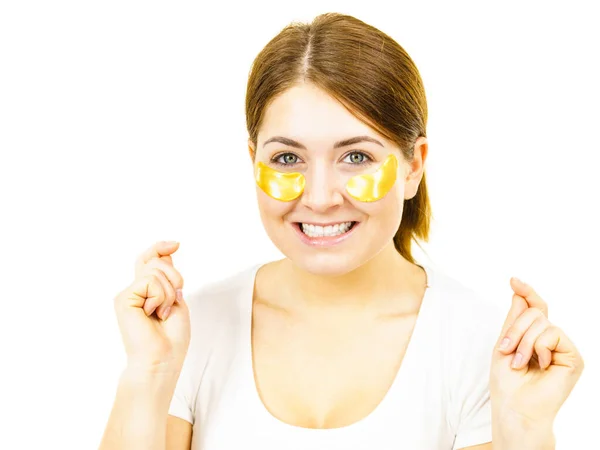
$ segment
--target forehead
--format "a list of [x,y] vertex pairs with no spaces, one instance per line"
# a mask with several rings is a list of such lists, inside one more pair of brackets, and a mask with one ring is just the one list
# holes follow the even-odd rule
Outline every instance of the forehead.
[[273,100],[266,110],[263,122],[258,136],[259,146],[266,140],[275,135],[283,136],[300,141],[308,147],[323,145],[330,145],[335,141],[359,135],[366,135],[374,137],[385,143],[385,139],[369,126],[358,119],[344,107],[341,103],[324,91],[309,83],[292,87]]

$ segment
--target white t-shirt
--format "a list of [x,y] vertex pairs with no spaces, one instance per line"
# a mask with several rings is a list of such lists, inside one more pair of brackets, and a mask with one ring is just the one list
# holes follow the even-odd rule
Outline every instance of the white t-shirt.
[[402,364],[391,387],[382,401],[371,414],[350,426],[332,429],[310,429],[287,424],[274,417],[263,404],[256,389],[252,366],[251,343],[251,321],[254,278],[261,264],[242,271],[227,279],[207,286],[186,297],[191,314],[191,342],[168,413],[193,424],[192,450],[230,450],[239,448],[267,450],[393,450],[455,450],[470,446],[491,442],[491,415],[489,391],[489,373],[492,353],[505,316],[496,305],[442,272],[420,263],[427,273],[428,284]]

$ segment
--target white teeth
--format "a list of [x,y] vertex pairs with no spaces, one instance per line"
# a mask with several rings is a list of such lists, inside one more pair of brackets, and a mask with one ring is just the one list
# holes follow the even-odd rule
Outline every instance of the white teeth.
[[352,222],[347,222],[343,223],[332,225],[324,227],[316,225],[302,223],[301,226],[302,231],[309,237],[327,237],[340,235],[345,233],[349,230],[352,225]]

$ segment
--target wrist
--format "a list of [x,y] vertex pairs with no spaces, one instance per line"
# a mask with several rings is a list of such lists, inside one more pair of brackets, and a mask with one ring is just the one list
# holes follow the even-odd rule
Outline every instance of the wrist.
[[127,363],[123,372],[124,374],[142,378],[164,376],[171,376],[180,373],[184,362],[174,359],[167,362],[153,363],[141,362],[130,360]]
[[493,436],[494,450],[555,450],[555,438],[553,428],[553,422],[549,421],[542,421],[536,422],[520,417],[505,417],[500,420],[493,420]]
[[129,401],[141,408],[150,412],[155,411],[161,412],[166,412],[168,409],[179,378],[180,371],[173,368],[163,368],[159,369],[136,366],[128,366],[121,372],[118,389]]
[[152,365],[152,366],[132,364],[127,364],[120,376],[120,382],[125,385],[133,389],[138,388],[148,391],[168,391],[175,388],[181,371],[181,367],[176,365]]

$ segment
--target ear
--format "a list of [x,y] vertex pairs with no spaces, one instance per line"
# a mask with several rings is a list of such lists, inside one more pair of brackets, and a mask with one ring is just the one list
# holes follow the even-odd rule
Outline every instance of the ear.
[[405,179],[405,199],[407,200],[412,198],[416,195],[420,183],[422,179],[425,167],[425,164],[428,152],[428,142],[426,137],[422,136],[415,141],[414,147],[413,160],[408,165],[408,172]]
[[250,138],[248,140],[248,148],[250,157],[252,161],[253,163],[254,161],[256,152],[253,144]]

